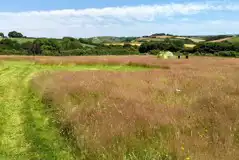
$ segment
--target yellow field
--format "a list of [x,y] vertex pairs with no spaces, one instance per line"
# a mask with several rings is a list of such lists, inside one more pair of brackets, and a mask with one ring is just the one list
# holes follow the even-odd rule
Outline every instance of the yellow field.
[[[126,43],[122,43],[118,42],[120,43],[104,43],[104,44],[109,46],[110,45],[118,45],[122,46]],[[132,42],[128,44],[131,44],[129,45],[136,46],[140,46],[142,44],[139,42]]]

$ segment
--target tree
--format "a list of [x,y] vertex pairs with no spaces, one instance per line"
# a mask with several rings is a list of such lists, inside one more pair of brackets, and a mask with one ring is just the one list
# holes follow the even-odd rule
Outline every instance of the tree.
[[8,36],[11,38],[22,38],[23,36],[23,34],[19,32],[13,31],[12,31],[8,33]]
[[75,41],[76,39],[72,37],[63,37],[63,40],[66,40]]
[[41,48],[42,44],[41,40],[37,39],[35,40],[34,40],[31,50],[31,51],[34,55],[38,55],[42,53],[42,49]]
[[4,33],[0,32],[0,37],[4,38]]
[[16,49],[17,50],[21,48],[20,44],[16,41],[15,40],[7,39],[2,39],[0,42],[0,47],[3,49]]
[[139,48],[139,52],[141,53],[145,53],[150,51],[153,50],[169,51],[174,52],[180,51],[184,49],[184,41],[182,40],[171,40],[166,38],[164,41],[156,42],[146,42],[142,44]]
[[129,43],[124,43],[123,48],[131,48],[131,44]]
[[33,42],[29,41],[25,42],[21,44],[21,48],[27,51],[29,55],[30,53],[31,55],[31,50],[33,47]]

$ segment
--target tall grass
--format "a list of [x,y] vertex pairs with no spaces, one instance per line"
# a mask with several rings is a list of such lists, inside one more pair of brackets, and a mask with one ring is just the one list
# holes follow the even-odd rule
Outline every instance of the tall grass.
[[[57,120],[61,125],[62,132],[70,138],[77,149],[80,157],[84,159],[201,159],[222,159],[235,160],[239,155],[239,117],[237,113],[239,112],[239,63],[238,59],[206,58],[194,58],[190,60],[161,60],[157,62],[153,59],[146,63],[165,65],[169,66],[170,70],[164,70],[158,69],[134,72],[94,71],[44,73],[33,79],[31,82],[32,89],[42,96],[42,100],[52,108]],[[120,57],[116,63],[127,62],[127,58]],[[145,59],[134,58],[136,62],[145,63]],[[84,60],[92,62],[91,58]],[[115,60],[118,58],[114,58],[110,60]]]

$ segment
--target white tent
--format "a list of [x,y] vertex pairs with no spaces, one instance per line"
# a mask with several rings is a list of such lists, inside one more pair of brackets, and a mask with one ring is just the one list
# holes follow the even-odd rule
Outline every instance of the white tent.
[[163,51],[159,53],[161,54],[158,55],[158,58],[169,59],[169,58],[173,58],[174,56],[174,54],[173,53],[169,51],[164,51],[166,52]]

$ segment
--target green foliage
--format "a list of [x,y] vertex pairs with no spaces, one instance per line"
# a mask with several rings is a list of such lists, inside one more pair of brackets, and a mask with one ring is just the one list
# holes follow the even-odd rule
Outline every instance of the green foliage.
[[197,43],[195,47],[189,48],[185,48],[183,44],[194,44],[193,40],[187,39],[169,39],[167,38],[161,41],[153,42],[148,42],[142,43],[141,47],[133,46],[128,42],[125,42],[123,46],[119,45],[111,45],[107,46],[102,44],[95,44],[92,42],[93,38],[83,38],[77,39],[70,37],[65,37],[62,39],[45,38],[29,39],[24,38],[24,41],[19,42],[18,38],[5,38],[1,39],[0,44],[0,54],[5,54],[28,55],[49,55],[53,56],[70,55],[136,55],[140,53],[149,53],[153,55],[158,55],[158,51],[164,51],[179,52],[187,54],[202,55],[209,54],[215,56],[221,56],[238,57],[239,47],[238,43],[226,42],[215,43],[209,42],[203,42]]
[[230,37],[232,36],[226,35],[218,35],[214,36],[207,36],[203,38],[207,41],[209,41],[217,40]]
[[156,33],[154,34],[150,35],[152,36],[165,36],[167,34],[163,33]]
[[231,51],[220,51],[214,55],[218,56],[229,57],[239,57],[239,52]]
[[64,37],[63,40],[60,41],[56,39],[49,39],[43,38],[35,39],[32,43],[31,41],[27,41],[23,43],[19,43],[18,41],[10,39],[2,39],[0,42],[0,54],[14,54],[18,55],[22,54],[29,55],[47,55],[51,56],[72,55],[128,55],[139,54],[137,47],[132,46],[127,44],[123,46],[111,46],[97,45],[96,47],[92,47],[84,46],[82,44],[79,40],[68,37]]
[[67,39],[69,38],[65,39],[67,38],[63,39],[63,42],[62,40],[60,44],[61,46],[62,51],[63,50],[67,50],[78,49],[83,48],[82,43],[79,41],[75,39],[74,40],[72,39]]
[[151,50],[150,53],[152,55],[159,55],[161,51],[159,50]]
[[66,40],[73,41],[77,40],[75,38],[71,37],[63,37],[63,41]]
[[2,39],[0,42],[0,47],[2,50],[5,49],[12,49],[19,50],[21,47],[19,43],[17,41],[9,39]]
[[139,37],[119,37],[105,36],[103,36],[101,37],[88,38],[84,40],[88,40],[90,41],[94,44],[110,43],[114,43],[125,42],[130,42],[135,40]]
[[234,44],[235,44],[239,45],[239,36],[234,36],[236,37],[233,37],[230,39],[228,41]]
[[184,41],[182,40],[175,40],[165,39],[164,41],[154,42],[146,42],[142,44],[139,48],[139,52],[141,53],[145,53],[150,51],[153,50],[170,51],[175,52],[180,51],[184,49]]
[[202,42],[204,43],[199,43],[195,48],[195,52],[198,51],[196,52],[205,53],[209,53],[213,54],[221,51],[234,51],[239,52],[239,46],[229,42],[212,43],[210,42]]
[[23,36],[23,34],[19,32],[15,31],[12,31],[8,33],[8,37],[13,38],[22,38]]
[[124,43],[123,48],[131,48],[133,46],[129,43]]
[[0,32],[0,37],[4,38],[4,33]]

